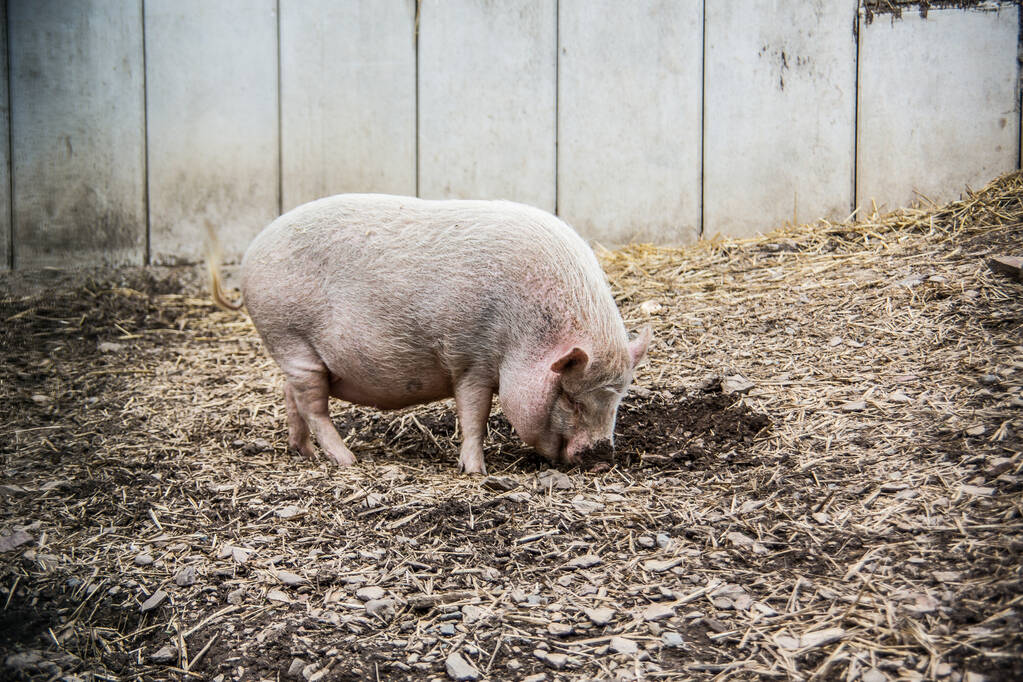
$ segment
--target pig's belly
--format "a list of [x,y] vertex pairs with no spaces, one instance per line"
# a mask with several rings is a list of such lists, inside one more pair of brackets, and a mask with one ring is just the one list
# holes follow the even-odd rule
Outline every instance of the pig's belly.
[[329,363],[331,396],[356,404],[383,409],[397,409],[447,398],[453,396],[453,387],[449,374],[441,368],[416,365],[400,370],[378,366],[363,366],[356,369],[348,363]]

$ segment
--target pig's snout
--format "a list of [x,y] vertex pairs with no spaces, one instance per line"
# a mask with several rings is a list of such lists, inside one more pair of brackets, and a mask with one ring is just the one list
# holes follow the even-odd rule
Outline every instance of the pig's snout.
[[614,448],[613,444],[610,438],[606,438],[598,441],[589,446],[582,449],[570,456],[571,460],[578,463],[585,464],[601,462],[609,462],[613,460]]

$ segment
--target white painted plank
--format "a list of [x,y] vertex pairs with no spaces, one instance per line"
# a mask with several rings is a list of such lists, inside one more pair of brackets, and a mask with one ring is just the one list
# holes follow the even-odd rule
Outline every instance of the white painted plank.
[[855,122],[855,36],[856,0],[812,0],[788,4],[775,0],[751,0],[747,2],[708,2],[706,6],[705,139],[704,237],[720,234],[738,237],[769,231],[795,219],[803,223],[822,217],[847,218],[852,205]]
[[976,189],[1003,172],[1014,169],[1018,162],[1019,119],[1017,50],[1019,30],[1019,6],[1006,4],[995,11],[948,9],[931,9],[923,19],[917,12],[903,12],[901,20],[879,14],[872,23],[860,23],[860,94],[857,157],[857,200],[863,217],[875,205],[887,210],[909,205],[924,197],[938,203],[958,198],[967,185]]
[[7,3],[1,3],[0,8],[0,270],[10,269],[12,254],[11,246],[12,242],[10,180],[10,155],[9,132],[10,128],[8,60],[7,11]]
[[276,0],[147,0],[145,5],[151,259],[155,263],[196,262],[204,258],[206,224],[211,222],[219,237],[226,261],[238,260],[252,237],[278,214],[278,159],[277,26]]
[[416,191],[415,140],[415,0],[354,0],[340,4],[334,0],[282,0],[281,5],[281,42],[282,186],[284,211],[312,199],[344,192],[375,192],[414,195]]
[[524,202],[552,211],[555,203],[555,158],[556,0],[422,0],[420,14],[419,61],[419,193],[425,198],[501,198]]
[[16,268],[69,267],[101,263],[142,265],[145,249],[142,31],[140,2],[107,2],[103,0],[10,0],[9,7],[10,70],[15,262]]
[[609,245],[646,241],[681,244],[699,236],[700,208],[700,128],[702,81],[702,1],[651,0],[623,3],[614,0],[561,0],[559,5],[558,104],[558,213],[585,237]]

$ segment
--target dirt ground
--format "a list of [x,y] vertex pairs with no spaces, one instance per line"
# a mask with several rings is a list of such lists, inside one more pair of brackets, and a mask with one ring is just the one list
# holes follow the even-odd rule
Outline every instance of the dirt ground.
[[989,254],[1023,255],[1023,176],[1014,173],[951,205],[871,217],[859,223],[793,226],[764,237],[670,249],[639,246],[600,254],[630,330],[652,323],[656,340],[619,415],[617,459],[603,472],[553,470],[519,441],[497,409],[490,420],[487,478],[456,475],[458,426],[447,402],[392,414],[334,404],[333,418],[360,462],[347,470],[287,453],[282,382],[245,315],[217,310],[202,294],[197,273],[185,270],[0,274],[0,677],[14,679],[410,680],[431,679],[594,679],[1003,680],[1023,678],[1023,516],[1023,284],[988,268]]

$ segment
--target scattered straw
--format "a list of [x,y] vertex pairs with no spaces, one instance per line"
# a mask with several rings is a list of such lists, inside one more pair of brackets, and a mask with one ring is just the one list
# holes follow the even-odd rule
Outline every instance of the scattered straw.
[[[44,294],[18,273],[5,275],[0,314],[0,463],[0,642],[2,675],[92,674],[97,678],[277,679],[292,670],[311,679],[416,679],[442,675],[451,652],[498,680],[543,672],[563,678],[947,679],[973,671],[1001,680],[1021,676],[1021,470],[1023,466],[1023,284],[988,270],[988,254],[1020,255],[1023,231],[1023,175],[1011,174],[949,206],[872,216],[858,223],[792,226],[761,238],[707,242],[683,249],[636,246],[602,256],[630,329],[653,323],[655,345],[620,416],[621,463],[604,473],[551,472],[515,438],[499,413],[491,418],[487,480],[456,475],[455,423],[449,403],[390,414],[336,404],[335,419],[361,463],[348,470],[288,455],[280,376],[245,317],[216,309],[181,271],[95,273],[52,281]],[[707,374],[753,382],[743,397],[725,398]],[[174,646],[166,661],[152,658],[164,646]]]

